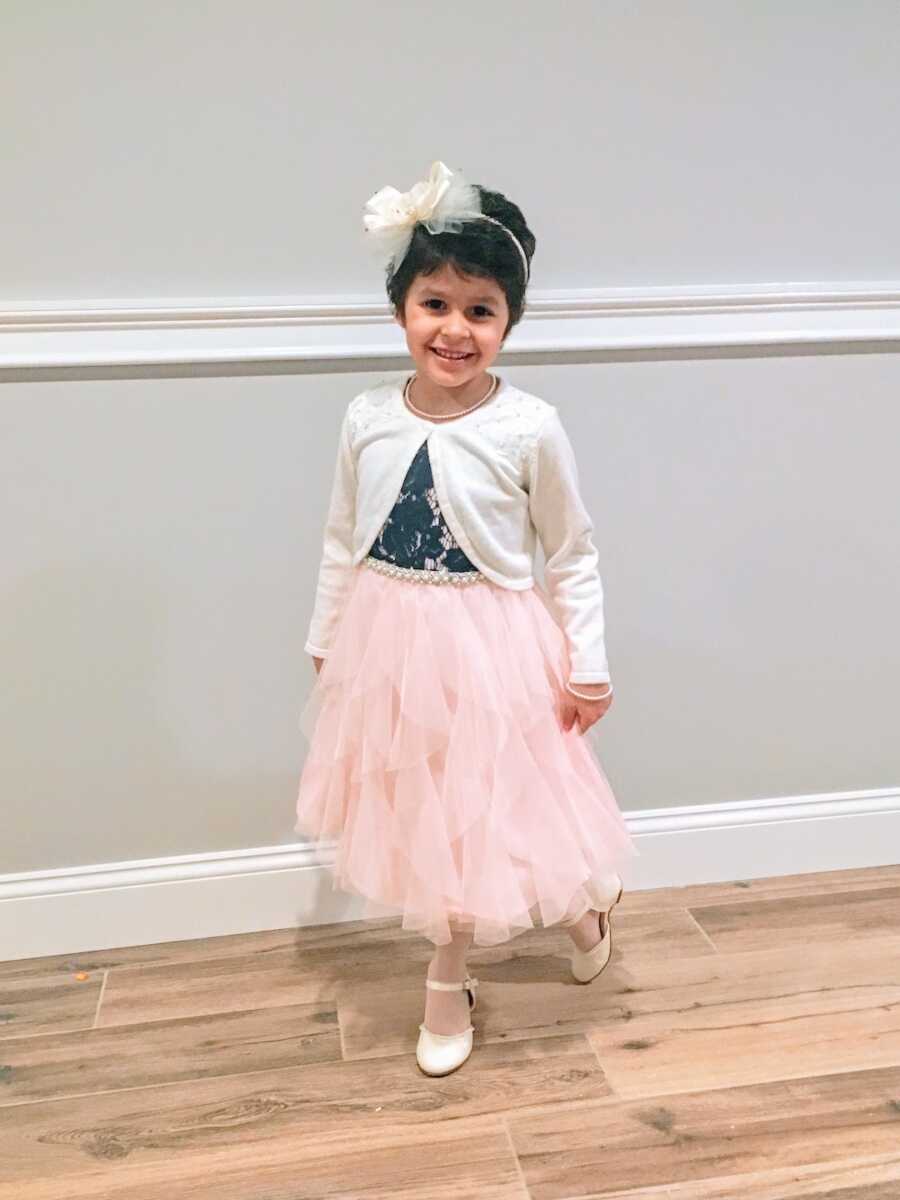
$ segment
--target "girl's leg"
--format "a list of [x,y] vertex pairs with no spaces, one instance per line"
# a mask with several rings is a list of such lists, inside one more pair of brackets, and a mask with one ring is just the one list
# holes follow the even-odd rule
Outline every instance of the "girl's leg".
[[560,923],[566,930],[576,947],[583,951],[589,951],[597,945],[605,934],[607,917],[605,913],[594,908],[590,908],[575,921],[564,921]]
[[607,909],[615,902],[623,883],[617,872],[610,872],[596,882],[601,894],[608,896],[608,903],[601,909],[594,907],[587,907],[578,912],[573,911],[567,914],[558,924],[565,929],[578,949],[588,951],[594,948],[606,933]]
[[[465,989],[454,991],[426,988],[426,1000],[424,1022],[427,1029],[436,1034],[453,1034],[462,1032],[471,1022],[468,995]],[[472,932],[454,928],[451,923],[452,942],[437,946],[428,968],[427,977],[440,982],[462,982],[467,974],[466,957],[473,938]]]

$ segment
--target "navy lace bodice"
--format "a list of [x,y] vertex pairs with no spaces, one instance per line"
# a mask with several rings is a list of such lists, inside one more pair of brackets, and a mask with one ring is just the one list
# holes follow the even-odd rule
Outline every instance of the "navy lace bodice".
[[459,546],[445,522],[437,500],[426,438],[412,461],[394,505],[369,551],[369,556],[404,567],[422,570],[471,571],[478,570]]

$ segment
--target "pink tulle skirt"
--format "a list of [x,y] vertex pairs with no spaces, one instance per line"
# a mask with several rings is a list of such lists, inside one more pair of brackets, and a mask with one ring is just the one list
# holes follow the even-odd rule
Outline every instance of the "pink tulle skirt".
[[484,578],[468,585],[438,584],[370,569],[364,560],[357,567],[326,658],[298,722],[309,745],[299,785],[296,831],[333,856],[333,887],[364,898],[364,918],[400,915],[403,929],[420,933],[438,946],[450,941],[454,928],[471,932],[473,945],[493,946],[537,925],[569,924],[590,908],[606,909],[616,896],[627,865],[638,853],[589,738],[603,720],[582,734],[577,718],[568,732],[562,726],[570,661],[564,635],[540,586],[514,592]]

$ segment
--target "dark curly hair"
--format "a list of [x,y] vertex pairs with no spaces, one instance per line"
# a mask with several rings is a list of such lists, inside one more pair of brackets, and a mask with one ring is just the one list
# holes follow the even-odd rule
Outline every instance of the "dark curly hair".
[[[463,275],[492,278],[504,291],[509,311],[509,318],[502,341],[522,318],[525,305],[526,283],[521,255],[508,233],[490,221],[468,220],[458,233],[447,232],[432,235],[421,223],[416,224],[408,250],[396,273],[387,277],[387,294],[396,313],[402,313],[409,288],[417,276],[433,274],[449,264]],[[480,195],[481,211],[506,226],[520,242],[530,265],[537,243],[519,207],[502,194],[475,185]]]

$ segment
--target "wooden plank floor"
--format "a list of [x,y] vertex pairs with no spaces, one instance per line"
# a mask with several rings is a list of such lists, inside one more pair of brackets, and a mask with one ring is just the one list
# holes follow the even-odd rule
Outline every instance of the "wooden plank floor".
[[419,1072],[414,1056],[431,945],[388,921],[323,926],[0,964],[0,1197],[4,1200],[207,1200],[410,1200],[600,1200],[900,1200],[900,866],[625,893],[613,919],[615,953],[606,971],[589,986],[575,984],[568,971],[569,938],[560,928],[538,929],[497,948],[473,950],[468,963],[480,980],[473,1055],[458,1072],[434,1080]]

